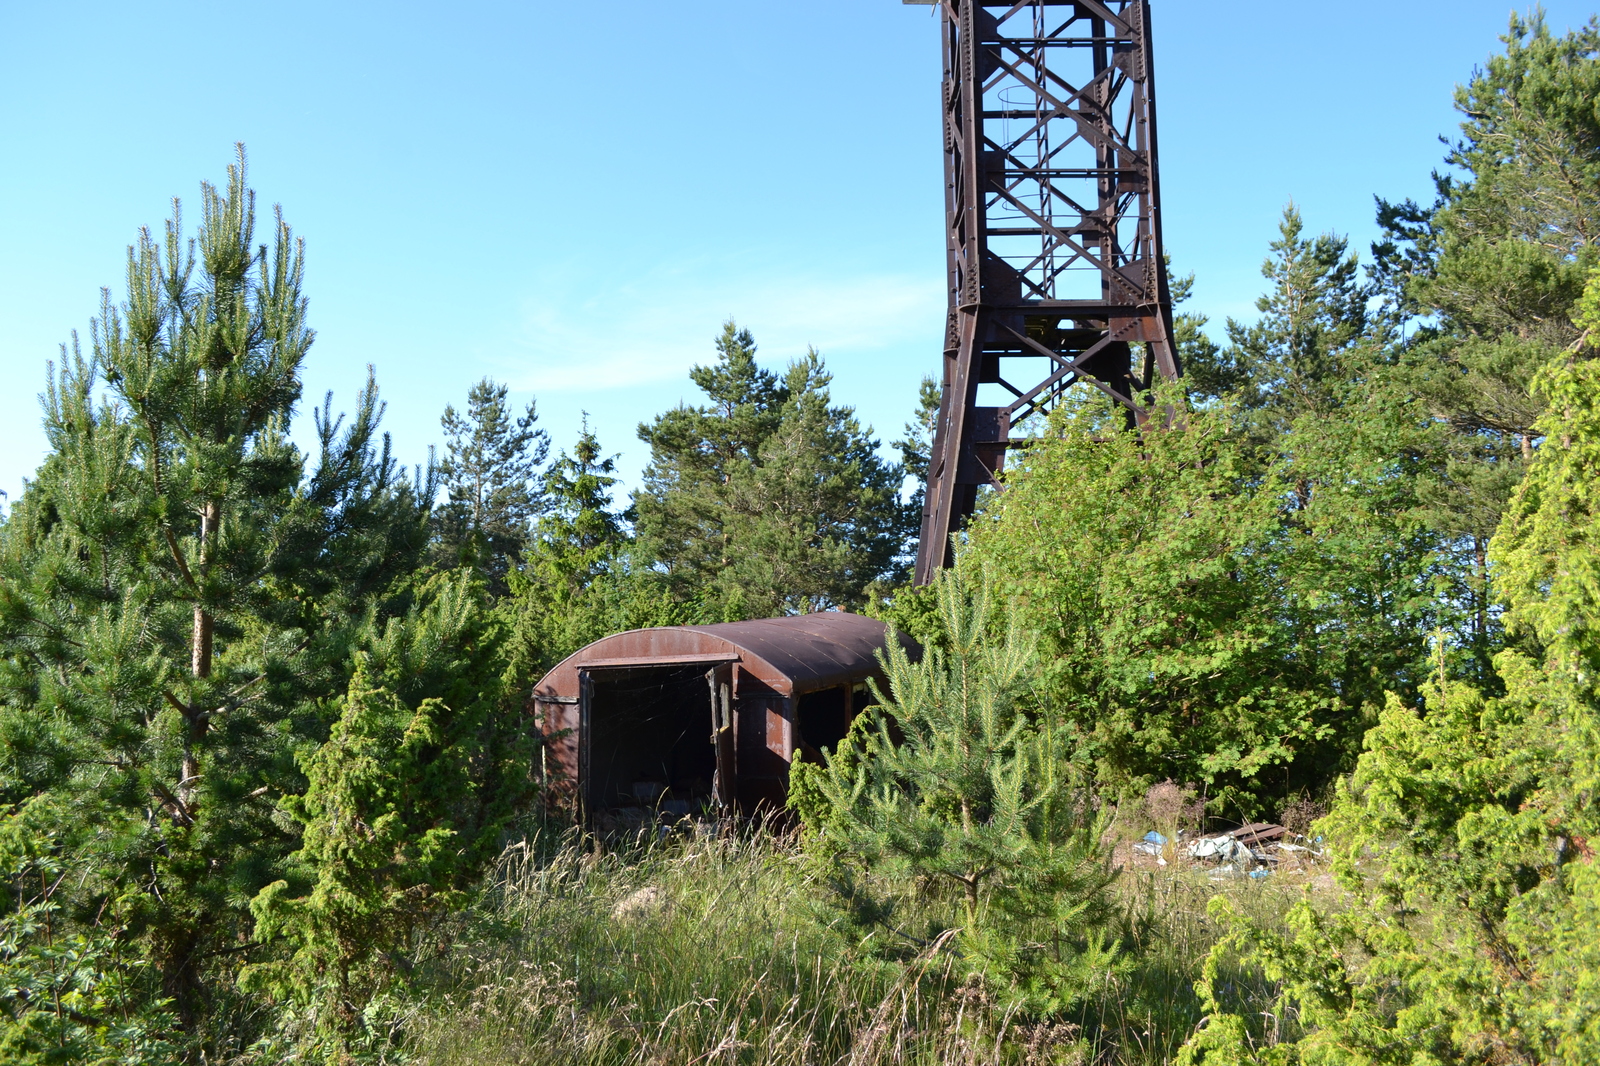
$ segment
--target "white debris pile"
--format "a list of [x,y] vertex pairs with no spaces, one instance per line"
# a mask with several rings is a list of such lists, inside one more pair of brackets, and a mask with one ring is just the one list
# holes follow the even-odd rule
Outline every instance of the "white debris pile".
[[1232,836],[1226,834],[1217,836],[1202,838],[1190,844],[1185,851],[1190,858],[1199,860],[1234,861],[1248,863],[1253,857],[1252,852]]
[[[1158,865],[1164,866],[1181,856],[1198,865],[1212,866],[1218,878],[1246,874],[1255,879],[1265,878],[1285,860],[1295,863],[1321,857],[1320,838],[1315,841],[1292,835],[1284,826],[1270,823],[1252,823],[1228,832],[1185,840],[1182,832],[1176,842],[1153,830],[1133,845],[1133,851],[1155,857]],[[1300,843],[1289,842],[1291,837]]]

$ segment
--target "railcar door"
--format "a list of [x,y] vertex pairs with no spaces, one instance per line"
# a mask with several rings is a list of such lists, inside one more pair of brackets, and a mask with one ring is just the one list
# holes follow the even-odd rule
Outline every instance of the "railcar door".
[[594,687],[591,673],[586,670],[579,670],[578,746],[578,793],[580,804],[580,818],[585,825],[599,809],[598,797],[594,795],[595,781],[591,772],[593,741],[593,726],[592,715],[594,699]]
[[713,785],[715,803],[724,813],[732,810],[736,793],[736,769],[733,700],[733,663],[720,663],[710,669],[706,674],[710,693],[711,723],[711,738],[715,749],[716,769]]

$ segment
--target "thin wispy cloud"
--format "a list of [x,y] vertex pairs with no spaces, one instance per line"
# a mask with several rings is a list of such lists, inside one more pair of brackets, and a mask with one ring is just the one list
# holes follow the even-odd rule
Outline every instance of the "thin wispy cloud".
[[854,355],[886,349],[926,335],[940,323],[945,296],[935,279],[889,275],[776,277],[768,270],[752,270],[747,278],[683,268],[652,273],[603,292],[576,282],[554,285],[527,300],[517,334],[506,346],[506,379],[517,389],[546,393],[628,387],[655,382],[682,381],[690,367],[714,359],[713,336],[730,316],[755,334],[764,363],[781,363],[804,354],[809,344],[828,356]]

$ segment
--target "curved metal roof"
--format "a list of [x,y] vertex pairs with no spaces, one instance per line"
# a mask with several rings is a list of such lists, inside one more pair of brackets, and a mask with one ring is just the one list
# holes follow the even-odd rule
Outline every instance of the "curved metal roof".
[[[794,682],[796,690],[826,687],[877,671],[875,653],[886,645],[888,627],[879,620],[844,612],[820,613],[699,626],[672,627],[714,635],[763,659]],[[902,641],[908,649],[915,646],[902,636]]]
[[[576,683],[576,669],[609,668],[636,668],[660,664],[741,660],[750,669],[763,663],[789,683],[781,686],[794,694],[839,685],[880,672],[874,654],[885,645],[889,628],[879,620],[843,612],[821,613],[709,625],[676,626],[626,631],[595,641],[564,659],[536,686],[535,693],[563,691]],[[902,644],[914,654],[921,652],[916,643],[901,635]],[[763,666],[756,674],[769,674]]]

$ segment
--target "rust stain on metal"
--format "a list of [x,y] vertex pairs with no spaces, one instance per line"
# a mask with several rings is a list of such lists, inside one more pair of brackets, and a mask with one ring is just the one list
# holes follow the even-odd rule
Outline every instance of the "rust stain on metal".
[[[633,817],[683,816],[711,809],[780,807],[785,797],[789,767],[795,759],[817,759],[840,740],[849,723],[870,701],[867,680],[882,675],[876,656],[890,637],[887,627],[877,620],[841,612],[823,613],[713,625],[663,627],[619,633],[586,646],[556,666],[535,686],[532,696],[538,726],[546,738],[546,777],[551,796],[575,805],[592,818],[603,811]],[[915,643],[900,635],[903,646],[917,654]]]
[[[939,5],[944,53],[943,91],[948,299],[941,404],[936,422],[915,578],[922,585],[951,560],[951,536],[974,510],[978,489],[997,480],[1015,429],[1051,410],[1075,382],[1096,389],[1141,425],[1147,417],[1145,395],[1157,380],[1180,377],[1162,235],[1149,0],[945,0]],[[979,385],[992,386],[990,405],[979,406]]]

